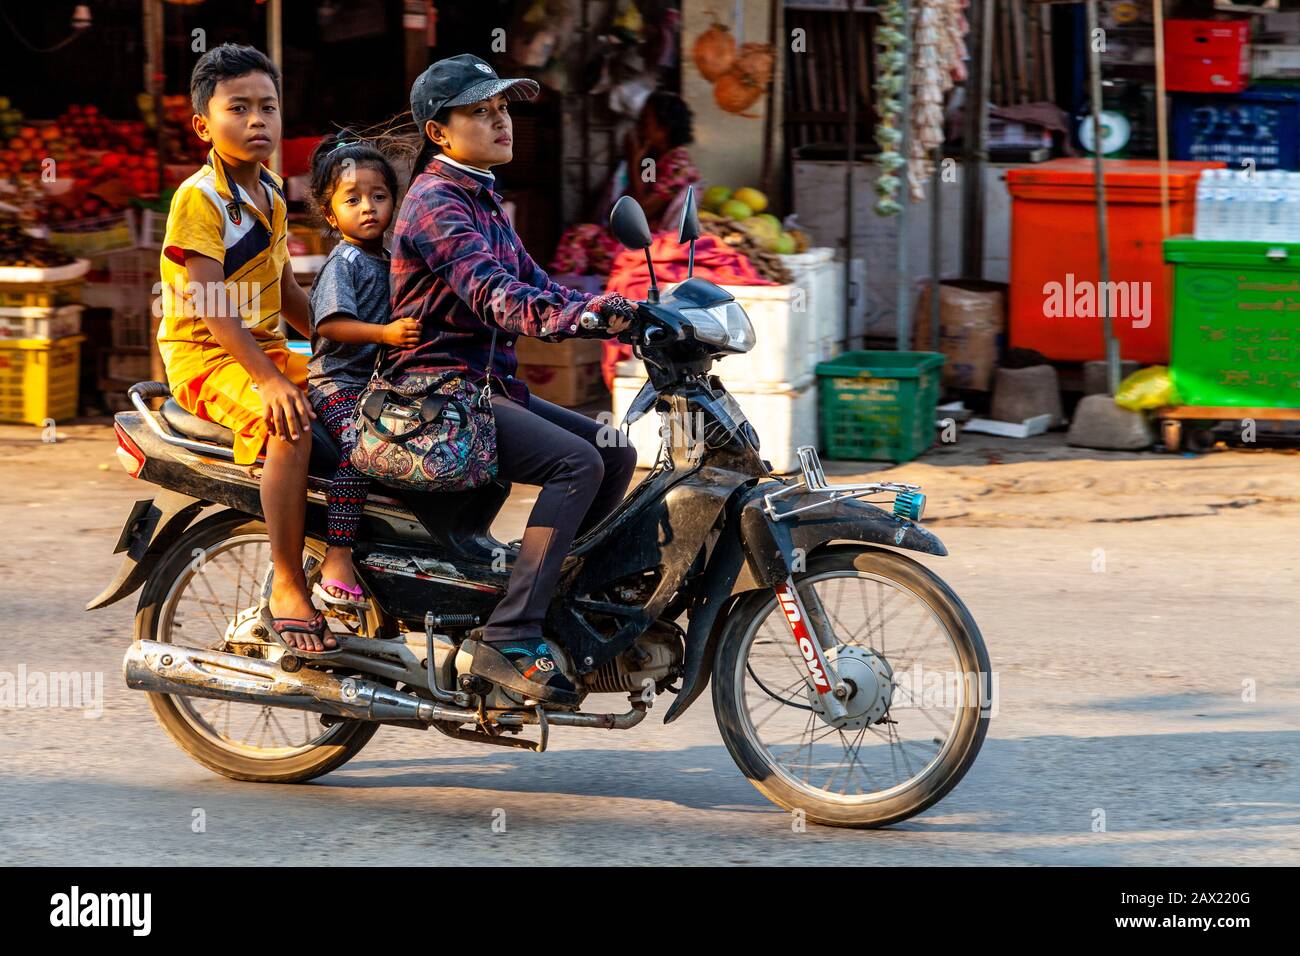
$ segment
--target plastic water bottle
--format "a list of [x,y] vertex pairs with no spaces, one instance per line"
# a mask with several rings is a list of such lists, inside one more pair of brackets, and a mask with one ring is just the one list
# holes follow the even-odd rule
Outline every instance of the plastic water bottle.
[[1227,175],[1221,178],[1219,190],[1220,219],[1217,239],[1232,241],[1237,240],[1242,229],[1242,221],[1247,200],[1244,183],[1234,172],[1229,171]]
[[1220,213],[1217,204],[1217,176],[1213,175],[1219,170],[1206,170],[1201,173],[1197,181],[1194,232],[1194,237],[1199,240],[1214,239]]
[[1280,170],[1271,170],[1261,174],[1265,216],[1256,236],[1259,241],[1276,242],[1284,241],[1288,230],[1285,220],[1287,213],[1284,206],[1287,189],[1287,177],[1285,172]]
[[1300,243],[1300,173],[1294,172],[1286,172],[1284,180],[1282,202],[1282,213],[1280,217],[1283,231],[1279,241],[1291,243]]
[[1216,169],[1214,179],[1214,219],[1210,221],[1210,238],[1219,239],[1231,239],[1235,234],[1236,207],[1234,205],[1236,198],[1236,190],[1232,189],[1235,182],[1230,169]]
[[1261,183],[1258,174],[1243,169],[1237,173],[1235,187],[1238,205],[1234,219],[1235,228],[1233,238],[1239,241],[1249,241],[1258,236],[1265,203],[1261,199]]

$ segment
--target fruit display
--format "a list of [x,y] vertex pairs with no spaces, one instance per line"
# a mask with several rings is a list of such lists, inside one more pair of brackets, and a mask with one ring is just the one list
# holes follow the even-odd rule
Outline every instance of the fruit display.
[[17,217],[0,213],[0,268],[52,268],[67,265],[75,261],[74,257],[42,240],[27,233]]
[[[0,141],[0,179],[10,184],[13,191],[43,193],[34,215],[55,229],[117,214],[137,199],[158,195],[159,163],[151,132],[142,121],[113,119],[103,116],[94,105],[73,104],[55,121],[27,121],[12,129],[0,123],[10,134]],[[0,108],[0,120],[16,111],[5,105]]]
[[[716,213],[705,211],[700,213],[701,230],[706,234],[716,236],[737,252],[749,259],[759,274],[764,278],[779,284],[786,284],[792,282],[792,275],[780,258],[783,248],[793,252],[797,250],[799,241],[795,234],[781,232],[779,222],[774,228],[766,221],[775,217],[750,216],[739,221]],[[773,234],[786,236],[787,240],[779,242],[773,239]]]
[[762,254],[772,256],[793,254],[808,249],[808,237],[798,230],[786,230],[776,216],[765,211],[769,204],[768,198],[760,190],[750,187],[742,187],[734,190],[727,186],[715,185],[706,190],[701,201],[701,220],[706,229],[723,236],[740,233]]
[[13,107],[8,97],[0,96],[0,139],[7,141],[17,135],[23,124],[24,118],[21,111]]
[[[162,98],[163,112],[162,148],[165,163],[201,165],[207,156],[208,147],[194,133],[191,123],[193,114],[190,96],[182,94],[167,95]],[[148,95],[141,95],[141,113],[152,123],[154,115]]]

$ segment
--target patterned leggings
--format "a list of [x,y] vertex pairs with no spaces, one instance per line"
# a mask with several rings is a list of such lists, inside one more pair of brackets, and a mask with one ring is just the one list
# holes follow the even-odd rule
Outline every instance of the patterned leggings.
[[358,400],[362,389],[342,388],[320,401],[315,407],[318,416],[338,445],[341,455],[341,461],[333,476],[327,498],[327,545],[352,548],[368,494],[370,479],[351,466],[348,457],[356,441],[355,424]]

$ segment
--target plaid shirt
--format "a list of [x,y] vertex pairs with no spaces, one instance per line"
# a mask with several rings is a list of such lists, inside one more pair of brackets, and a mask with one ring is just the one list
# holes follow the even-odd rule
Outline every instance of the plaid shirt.
[[412,317],[421,320],[421,340],[414,348],[389,351],[388,358],[396,373],[458,368],[481,380],[488,363],[493,327],[499,329],[491,372],[493,380],[515,401],[527,404],[528,387],[514,375],[518,367],[514,344],[518,335],[557,339],[582,334],[579,318],[591,296],[554,283],[526,252],[500,206],[501,197],[474,176],[434,158],[411,186],[402,204],[394,233],[391,266],[392,318]]

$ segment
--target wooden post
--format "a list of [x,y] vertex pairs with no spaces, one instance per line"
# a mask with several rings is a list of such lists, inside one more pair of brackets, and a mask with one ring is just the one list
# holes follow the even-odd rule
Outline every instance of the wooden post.
[[[1099,264],[1099,289],[1107,290],[1109,279],[1108,240],[1101,115],[1102,89],[1100,55],[1095,43],[1095,37],[1098,30],[1098,0],[1086,0],[1087,29],[1085,38],[1088,51],[1090,107],[1094,138],[1094,162]],[[1109,394],[1114,395],[1118,389],[1121,369],[1118,343],[1113,333],[1112,318],[1109,313],[1107,295],[1099,293],[1097,297],[1101,312]]]
[[769,0],[768,21],[768,42],[776,54],[772,81],[769,85],[765,95],[765,103],[760,186],[762,192],[770,197],[772,193],[772,149],[774,136],[775,104],[775,90],[780,79],[782,88],[786,87],[783,78],[777,75],[783,71],[785,59],[777,45],[778,21],[781,15],[781,7],[776,0]]
[[856,138],[857,106],[859,79],[857,67],[857,51],[859,42],[857,9],[857,0],[848,0],[847,27],[850,52],[848,67],[848,93],[846,103],[847,116],[844,197],[844,250],[842,302],[843,310],[842,339],[842,352],[850,349],[852,302],[852,255],[854,247],[854,194],[853,181],[855,170],[857,146]]
[[1167,112],[1165,78],[1165,59],[1163,32],[1163,0],[1152,0],[1156,67],[1156,110],[1158,161],[1159,160],[1162,239],[1168,237],[1171,231],[1169,202]]
[[142,25],[145,55],[144,70],[144,89],[149,96],[154,111],[155,125],[154,133],[158,159],[158,190],[160,195],[165,185],[164,123],[162,98],[164,86],[164,62],[163,58],[164,16],[163,0],[146,0],[142,6]]
[[[281,68],[282,75],[281,84],[285,83],[282,58],[282,0],[267,0],[267,38],[268,54],[273,63]],[[277,174],[283,174],[282,145],[278,143],[271,159],[270,168]],[[281,99],[283,103],[284,93],[282,88]]]
[[972,0],[970,10],[970,29],[969,36],[971,59],[966,85],[963,143],[962,184],[962,276],[968,278],[982,278],[984,254],[984,214],[985,210],[984,171],[988,160],[987,143],[987,103],[993,39],[992,16],[994,0]]
[[900,208],[897,218],[898,228],[896,302],[896,348],[901,351],[908,350],[912,339],[908,271],[908,209],[911,202],[908,174],[911,148],[911,69],[912,47],[911,43],[912,7],[909,0],[901,0],[904,17],[902,53],[904,82],[900,99],[901,107],[900,124],[902,135],[899,150],[905,161],[901,171],[903,179]]
[[428,65],[429,12],[427,0],[405,0],[404,5],[403,29],[404,35],[404,66],[405,80],[408,90]]

